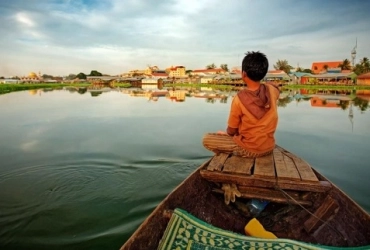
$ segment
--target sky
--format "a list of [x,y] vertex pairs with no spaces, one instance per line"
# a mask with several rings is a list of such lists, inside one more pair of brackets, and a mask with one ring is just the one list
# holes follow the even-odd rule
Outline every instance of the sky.
[[357,43],[357,62],[364,57],[370,57],[370,16],[368,12],[370,5],[368,0],[337,1],[305,0],[165,0],[158,1],[149,0],[0,0],[0,77],[25,76],[32,72],[57,76],[82,73],[88,74],[93,70],[110,75],[116,75],[136,69],[144,69],[150,66],[157,66],[161,69],[179,65],[185,66],[187,70],[203,69],[212,62],[216,65],[227,64],[229,68],[240,66],[244,54],[249,51],[261,51],[267,55],[271,70],[278,60],[286,60],[294,67],[311,68],[312,62],[351,60],[351,51]]

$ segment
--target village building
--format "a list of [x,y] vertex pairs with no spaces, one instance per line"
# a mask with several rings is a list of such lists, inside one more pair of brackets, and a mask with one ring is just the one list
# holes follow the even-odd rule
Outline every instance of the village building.
[[123,77],[134,77],[139,76],[150,75],[152,71],[151,70],[149,66],[147,69],[139,70],[140,69],[130,70],[128,73],[120,75]]
[[213,82],[215,77],[218,75],[208,74],[208,75],[204,75],[200,77],[200,83],[203,84],[209,84]]
[[171,67],[166,69],[165,71],[168,75],[171,78],[176,77],[174,78],[181,77],[185,77],[186,75],[186,68],[183,66],[173,66]]
[[290,78],[292,79],[292,83],[295,84],[305,84],[309,83],[309,80],[312,76],[312,74],[303,72],[294,72],[290,74]]
[[290,81],[290,77],[289,76],[285,71],[281,70],[269,70],[263,80],[265,81],[282,82],[288,82]]
[[353,84],[355,81],[357,75],[353,72],[346,72],[342,73],[327,73],[314,75],[310,75],[311,83],[322,84],[327,84],[344,85]]
[[18,84],[23,82],[19,79],[13,79],[3,78],[5,79],[0,79],[0,83],[7,84]]
[[20,78],[21,82],[26,83],[39,83],[43,81],[43,79],[40,72],[39,72],[38,76],[36,73],[32,72],[30,72],[28,76],[24,76]]
[[370,72],[362,74],[357,77],[357,85],[370,85]]
[[242,71],[240,66],[236,66],[238,67],[233,67],[230,71],[231,74],[237,74],[241,75]]
[[192,71],[191,74],[194,75],[204,76],[209,75],[223,74],[227,74],[228,72],[225,70],[221,68],[216,68],[212,69],[197,69]]
[[157,71],[152,73],[150,78],[157,79],[165,79],[169,77],[169,75],[164,71]]
[[338,69],[343,62],[341,61],[330,61],[326,62],[314,62],[312,63],[311,72],[314,74],[327,73],[333,69]]

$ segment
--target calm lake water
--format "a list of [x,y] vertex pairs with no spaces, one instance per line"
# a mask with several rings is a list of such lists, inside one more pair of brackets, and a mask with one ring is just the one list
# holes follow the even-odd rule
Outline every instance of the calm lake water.
[[[213,155],[202,147],[201,140],[203,133],[225,129],[232,96],[224,100],[189,97],[180,102],[164,97],[152,100],[145,97],[135,97],[120,91],[110,91],[99,95],[65,90],[39,91],[12,93],[0,96],[0,160],[0,249],[118,249],[146,217],[167,194],[203,162]],[[366,210],[370,212],[370,110],[365,96],[353,102],[348,101],[349,95],[314,95],[308,98],[293,92],[284,92],[279,109],[279,123],[276,135],[277,143],[281,146],[303,158],[344,191]]]

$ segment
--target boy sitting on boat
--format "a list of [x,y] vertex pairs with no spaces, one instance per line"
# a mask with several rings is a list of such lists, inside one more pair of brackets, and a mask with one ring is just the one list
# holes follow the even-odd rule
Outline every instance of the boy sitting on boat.
[[275,146],[275,141],[274,134],[278,124],[277,101],[280,93],[278,89],[271,84],[262,84],[261,80],[266,76],[269,65],[267,57],[262,52],[248,52],[242,62],[242,79],[247,87],[237,93],[232,102],[228,120],[228,126],[226,132],[220,131],[216,133],[207,133],[203,139],[203,144],[205,148],[216,153],[228,153],[243,157],[253,158],[258,157],[272,153]]

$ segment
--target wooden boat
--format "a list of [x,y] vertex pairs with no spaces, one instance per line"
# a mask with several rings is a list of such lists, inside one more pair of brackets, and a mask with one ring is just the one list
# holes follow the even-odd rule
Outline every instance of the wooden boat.
[[[312,168],[302,159],[277,145],[272,155],[252,159],[244,158],[222,154],[216,155],[199,167],[164,199],[124,244],[120,250],[135,249],[156,249],[166,229],[172,211],[177,208],[181,208],[201,220],[218,228],[234,232],[240,234],[244,234],[244,227],[252,219],[245,207],[247,200],[253,198],[271,201],[257,218],[266,229],[280,238],[327,246],[346,247],[370,246],[370,215],[326,178]],[[233,203],[225,205],[223,193],[219,183],[235,183],[242,195]]]

